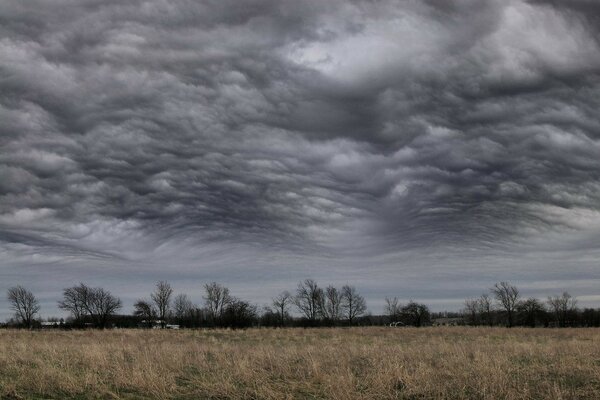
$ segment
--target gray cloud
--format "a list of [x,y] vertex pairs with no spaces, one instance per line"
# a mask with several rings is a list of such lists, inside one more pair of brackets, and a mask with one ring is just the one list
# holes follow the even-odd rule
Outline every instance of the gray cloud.
[[[100,279],[97,271],[120,271],[113,280],[142,282],[160,278],[160,262],[178,266],[165,272],[166,279],[222,279],[260,300],[249,288],[254,278],[278,287],[308,274],[326,280],[351,279],[376,299],[391,292],[426,286],[437,277],[448,273],[447,286],[426,295],[446,300],[466,295],[465,270],[480,282],[519,277],[534,290],[536,281],[550,280],[584,296],[593,296],[591,285],[599,279],[596,236],[600,231],[600,122],[598,118],[600,79],[599,24],[595,2],[430,0],[424,2],[312,1],[177,1],[62,1],[52,3],[8,1],[0,3],[0,240],[1,268],[12,281],[31,276],[20,270],[60,269],[70,279]],[[572,270],[556,280],[568,259]],[[581,286],[581,277],[593,283]]]

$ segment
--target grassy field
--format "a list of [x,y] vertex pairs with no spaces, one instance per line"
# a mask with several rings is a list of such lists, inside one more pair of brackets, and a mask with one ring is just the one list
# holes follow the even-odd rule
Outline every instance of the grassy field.
[[0,396],[5,399],[75,398],[80,399],[320,399],[600,399],[600,329],[578,329],[428,328],[377,328],[302,329],[229,331],[223,330],[192,331],[124,330],[102,331],[0,331]]

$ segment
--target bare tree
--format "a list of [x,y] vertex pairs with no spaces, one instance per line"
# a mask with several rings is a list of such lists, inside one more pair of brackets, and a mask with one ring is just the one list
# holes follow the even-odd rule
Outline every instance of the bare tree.
[[464,300],[464,308],[463,312],[467,320],[470,325],[478,325],[479,321],[479,303],[478,299],[471,299],[473,298]]
[[63,289],[63,300],[58,302],[60,308],[71,312],[76,321],[80,321],[83,316],[89,316],[97,327],[104,328],[106,327],[109,319],[116,311],[123,307],[120,299],[114,296],[108,291],[102,288],[92,288],[80,282],[80,285],[69,288]]
[[485,324],[486,322],[489,326],[493,326],[493,318],[492,314],[493,308],[492,301],[489,295],[484,293],[479,297],[478,302],[478,312],[482,319]]
[[508,323],[508,327],[512,327],[514,323],[514,316],[519,304],[520,295],[518,289],[514,286],[507,282],[503,281],[495,284],[491,290],[494,295],[499,306],[506,311],[507,315]]
[[38,301],[33,294],[33,293],[21,286],[8,288],[8,299],[11,305],[11,309],[15,311],[15,315],[21,324],[28,328],[31,328],[35,315],[40,311],[40,306]]
[[257,311],[255,306],[247,302],[234,297],[230,297],[224,309],[221,319],[221,324],[234,329],[239,328],[245,328],[251,326],[255,323],[257,316]]
[[94,288],[91,293],[90,300],[87,305],[88,312],[96,324],[96,326],[103,328],[107,326],[109,318],[118,310],[122,308],[122,303],[120,299],[114,296],[108,291],[102,288]]
[[174,315],[180,325],[190,316],[194,306],[192,302],[186,294],[178,294],[174,299],[173,305],[173,309]]
[[542,304],[538,299],[531,297],[519,303],[518,309],[521,315],[522,319],[522,323],[531,327],[535,327],[540,317],[544,312],[544,308]]
[[79,284],[81,285],[63,289],[63,300],[58,302],[58,307],[71,313],[73,318],[77,322],[81,322],[82,318],[87,315],[86,304],[88,301],[90,289],[92,289],[81,283]]
[[341,317],[341,311],[342,313],[341,305],[342,299],[341,292],[331,285],[325,288],[324,297],[322,307],[323,316],[335,324]]
[[292,303],[292,296],[288,291],[284,291],[276,297],[272,299],[272,304],[276,311],[281,324],[279,325],[284,326],[285,324],[285,320],[291,301]]
[[294,303],[300,312],[312,323],[318,320],[322,313],[322,308],[324,293],[322,289],[318,287],[317,282],[311,279],[307,279],[304,281],[299,283],[297,288],[296,295],[294,299]]
[[385,299],[386,304],[385,307],[385,311],[388,315],[390,319],[390,322],[397,322],[400,315],[400,308],[398,299],[395,297],[391,298],[387,297]]
[[548,297],[547,302],[552,313],[554,314],[559,327],[563,327],[567,326],[570,314],[571,314],[576,310],[577,302],[576,298],[572,297],[568,292],[564,292],[561,296]]
[[162,328],[166,327],[166,319],[168,316],[170,308],[171,297],[173,292],[173,290],[168,282],[164,281],[159,281],[156,285],[155,291],[150,295],[155,305]]
[[138,299],[134,305],[134,314],[142,319],[142,322],[146,323],[147,327],[152,328],[153,322],[157,316],[157,312],[154,306],[150,301],[142,299]]
[[229,289],[215,282],[213,282],[205,285],[205,294],[204,298],[206,306],[209,312],[210,317],[214,323],[221,322],[225,308],[231,301],[231,297],[229,293]]
[[409,324],[418,327],[420,327],[430,322],[430,313],[429,309],[426,305],[412,301],[410,301],[407,305],[401,308],[401,312],[405,321]]
[[366,302],[364,298],[359,294],[354,286],[346,285],[342,287],[342,302],[341,304],[344,315],[348,320],[349,324],[352,325],[355,318],[362,315],[366,312],[367,308]]

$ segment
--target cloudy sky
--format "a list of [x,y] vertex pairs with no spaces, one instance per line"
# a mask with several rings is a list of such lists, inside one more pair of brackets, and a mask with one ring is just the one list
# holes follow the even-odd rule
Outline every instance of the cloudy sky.
[[[200,303],[202,284],[215,280],[228,285],[234,294],[262,305],[284,288],[293,290],[299,280],[312,276],[321,284],[353,284],[366,296],[371,311],[381,313],[384,296],[421,300],[436,309],[458,309],[465,297],[476,296],[498,280],[510,280],[526,295],[543,298],[566,290],[579,297],[580,305],[600,306],[600,4],[595,0],[404,0],[337,1],[221,0],[65,0],[43,1],[2,0],[0,10],[0,292],[17,283],[32,289],[43,302],[43,316],[58,315],[55,305],[62,288],[81,282],[105,287],[123,299],[127,312],[135,298],[146,295],[157,280],[165,279]],[[8,303],[0,299],[0,317],[8,316]]]

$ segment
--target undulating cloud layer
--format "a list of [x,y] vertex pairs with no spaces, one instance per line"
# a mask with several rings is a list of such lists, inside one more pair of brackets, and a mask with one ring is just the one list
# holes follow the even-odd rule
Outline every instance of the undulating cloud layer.
[[250,0],[246,1],[74,0],[38,1],[4,0],[0,4],[0,290],[17,283],[35,288],[51,313],[61,288],[82,281],[107,287],[128,300],[147,293],[156,279],[166,279],[200,299],[200,285],[217,279],[258,303],[308,276],[325,283],[353,283],[366,295],[375,313],[386,295],[420,299],[448,309],[503,278],[521,285],[527,295],[543,296],[567,289],[586,303],[598,305],[600,272],[600,6],[593,0],[554,1],[548,0],[302,1]]

